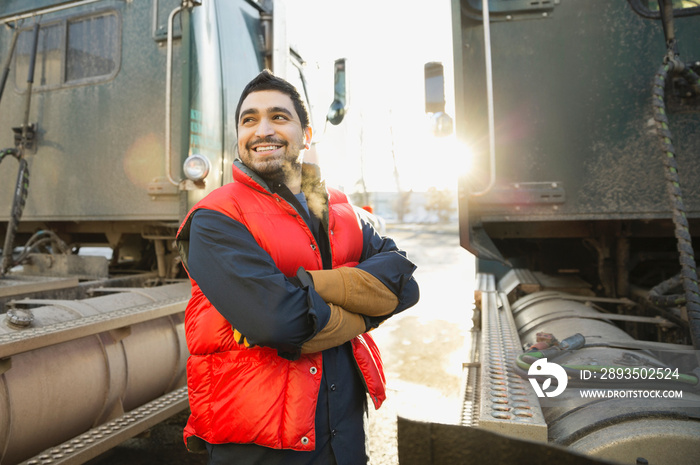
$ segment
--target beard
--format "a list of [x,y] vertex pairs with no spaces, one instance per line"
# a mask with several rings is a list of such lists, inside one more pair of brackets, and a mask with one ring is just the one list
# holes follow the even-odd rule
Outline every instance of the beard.
[[[299,143],[290,143],[286,141],[272,137],[266,137],[259,139],[249,141],[239,155],[243,163],[255,172],[268,183],[272,182],[277,183],[287,184],[287,180],[292,179],[299,176],[301,172],[304,146],[303,141]],[[281,153],[273,155],[258,154],[251,148],[257,144],[269,144],[281,146]]]

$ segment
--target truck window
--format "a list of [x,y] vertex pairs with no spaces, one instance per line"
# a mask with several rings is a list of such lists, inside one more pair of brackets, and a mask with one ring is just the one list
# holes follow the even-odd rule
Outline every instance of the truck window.
[[119,56],[118,43],[115,39],[119,37],[117,18],[115,14],[86,18],[68,22],[68,39],[66,65],[66,82],[76,81],[101,76],[111,76],[117,69],[117,60]]
[[[121,43],[119,17],[114,11],[97,15],[64,20],[44,25],[40,27],[34,78],[34,90],[45,90],[80,84],[102,82],[113,78],[119,68]],[[15,87],[20,93],[25,91],[33,39],[32,28],[28,27],[22,30],[18,39],[15,61]]]

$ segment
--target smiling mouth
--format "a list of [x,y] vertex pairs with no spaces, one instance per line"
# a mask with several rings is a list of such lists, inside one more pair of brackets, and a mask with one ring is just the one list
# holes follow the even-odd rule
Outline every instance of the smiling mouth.
[[281,145],[266,145],[262,146],[254,147],[253,150],[257,153],[264,153],[271,152],[278,149],[282,147]]
[[245,145],[247,149],[259,154],[263,154],[270,153],[282,148],[286,145],[283,141],[271,137],[269,138],[263,138],[252,141]]

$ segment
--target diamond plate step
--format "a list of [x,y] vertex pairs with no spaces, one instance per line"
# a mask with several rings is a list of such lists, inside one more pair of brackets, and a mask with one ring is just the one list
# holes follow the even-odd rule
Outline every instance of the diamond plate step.
[[510,308],[506,296],[496,290],[494,275],[483,274],[477,277],[477,291],[481,296],[481,337],[479,353],[480,371],[478,390],[478,427],[509,436],[538,441],[547,442],[547,427],[536,395],[529,382],[516,374],[513,366],[516,358],[522,351]]
[[122,416],[90,430],[83,434],[52,448],[46,450],[34,457],[24,461],[19,465],[79,465],[109,450],[122,442],[135,436],[185,409],[188,405],[187,388],[183,387],[156,399]]
[[[15,332],[0,334],[0,359],[24,352],[104,332],[178,313],[184,312],[188,301],[188,297],[161,300],[153,303],[145,304],[88,316],[40,327],[25,329]],[[66,302],[67,305],[79,305],[79,302]],[[50,305],[56,301],[45,300],[46,305]]]

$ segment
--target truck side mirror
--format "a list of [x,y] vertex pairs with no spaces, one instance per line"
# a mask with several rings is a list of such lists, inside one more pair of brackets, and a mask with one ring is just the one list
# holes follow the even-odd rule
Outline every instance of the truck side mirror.
[[432,131],[435,136],[442,137],[452,134],[453,130],[453,123],[452,119],[445,111],[445,99],[444,68],[441,62],[430,62],[425,64],[424,68],[425,76],[425,110],[426,114],[430,115]]
[[327,120],[333,125],[337,125],[341,123],[345,116],[347,104],[347,100],[345,59],[343,58],[335,61],[334,72],[334,99],[330,106],[327,116]]

